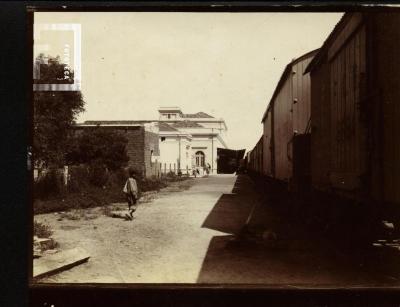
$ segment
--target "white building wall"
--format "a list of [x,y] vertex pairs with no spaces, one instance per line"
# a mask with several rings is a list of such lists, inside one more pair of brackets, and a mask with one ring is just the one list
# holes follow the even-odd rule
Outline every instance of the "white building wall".
[[186,138],[182,138],[184,139],[181,139],[181,165],[180,165],[182,173],[186,174],[184,173],[188,172],[190,174],[192,166],[191,151],[191,141]]
[[[217,148],[225,148],[218,139],[214,136],[213,141],[211,136],[209,137],[193,137],[192,142],[191,149],[192,147],[192,155],[194,159],[196,152],[201,151],[205,154],[205,165],[209,164],[212,168],[212,173],[217,173]],[[193,164],[195,164],[195,160],[193,160]]]
[[[224,141],[227,129],[223,120],[200,118],[181,118],[181,113],[179,107],[160,108],[160,119],[173,122],[180,121],[191,121],[196,122],[203,127],[188,127],[176,128],[176,133],[169,131],[160,134],[160,161],[162,164],[162,172],[169,171],[171,164],[171,169],[174,170],[174,163],[176,172],[178,172],[178,162],[180,153],[180,168],[184,175],[187,171],[191,174],[196,165],[195,155],[197,151],[202,151],[205,156],[205,167],[208,163],[212,168],[212,173],[217,173],[217,148],[228,148]],[[201,174],[203,173],[203,167],[198,167]],[[217,136],[211,134],[218,134],[222,141],[219,140]],[[161,141],[161,137],[165,137],[165,141]],[[181,134],[180,142],[178,135]],[[175,112],[176,117],[171,114]],[[169,114],[171,119],[167,119]]]
[[175,165],[175,169],[177,169],[177,163],[178,163],[177,159],[179,155],[179,145],[177,139],[174,137],[165,137],[165,140],[163,141],[160,140],[159,144],[160,150],[160,157],[161,167],[162,173],[169,172],[170,170],[174,171],[174,163]]
[[186,173],[186,170],[190,171],[192,167],[191,158],[191,142],[185,137],[180,137],[180,146],[179,143],[179,136],[165,136],[165,140],[161,142],[161,136],[159,145],[160,147],[160,156],[159,160],[162,164],[161,167],[162,173],[170,171],[170,166],[172,171],[178,172],[179,164],[179,149],[181,159],[180,168],[182,173]]

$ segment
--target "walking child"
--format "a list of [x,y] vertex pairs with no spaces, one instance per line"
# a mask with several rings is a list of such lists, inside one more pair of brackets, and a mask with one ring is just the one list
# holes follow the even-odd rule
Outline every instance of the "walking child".
[[137,211],[136,210],[138,195],[138,187],[136,179],[135,172],[131,170],[130,172],[129,170],[129,177],[126,182],[124,187],[123,190],[127,198],[128,205],[128,209],[131,217],[133,217],[133,212]]

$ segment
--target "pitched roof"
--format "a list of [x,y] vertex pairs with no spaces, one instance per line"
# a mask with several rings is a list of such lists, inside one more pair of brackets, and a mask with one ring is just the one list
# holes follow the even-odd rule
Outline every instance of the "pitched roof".
[[266,110],[262,118],[263,123],[267,115],[269,109],[272,104],[272,102],[278,94],[281,88],[285,82],[293,66],[299,62],[303,60],[308,58],[313,57],[318,53],[319,49],[315,49],[315,50],[310,51],[295,59],[294,59],[289,63],[288,63],[283,72],[273,93]]
[[178,128],[203,128],[205,127],[197,123],[192,121],[184,120],[185,121],[180,121],[172,124],[173,127]]
[[83,123],[83,124],[88,125],[132,125],[146,123],[154,122],[150,120],[88,120]]
[[351,18],[355,13],[344,13],[333,29],[325,40],[318,52],[312,60],[307,66],[304,72],[304,74],[311,72],[320,62],[322,58],[327,51],[328,48],[335,39],[339,34],[344,27],[345,25]]
[[196,112],[198,113],[190,114],[182,114],[182,117],[185,118],[214,118],[214,117],[206,113],[202,112]]
[[159,122],[159,131],[179,131],[168,124],[163,122]]

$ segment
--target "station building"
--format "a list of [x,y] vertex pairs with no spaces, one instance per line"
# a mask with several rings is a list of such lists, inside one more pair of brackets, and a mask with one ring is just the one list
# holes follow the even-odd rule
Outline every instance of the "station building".
[[128,140],[127,151],[129,158],[129,165],[146,177],[157,176],[170,172],[186,174],[192,174],[197,169],[200,174],[204,173],[205,167],[209,167],[211,173],[217,173],[218,165],[217,148],[228,148],[225,140],[227,129],[224,119],[214,117],[203,112],[199,112],[192,114],[186,114],[178,107],[160,107],[158,111],[160,117],[156,120],[138,120],[86,121],[74,127],[79,130],[100,127],[106,127],[124,132]]
[[216,173],[218,166],[217,148],[228,148],[225,140],[227,129],[226,123],[223,119],[214,117],[203,112],[188,114],[183,113],[179,107],[163,107],[159,109],[160,162],[168,166],[175,163],[182,173],[191,172],[195,169],[202,173],[205,167],[209,166],[212,173]]

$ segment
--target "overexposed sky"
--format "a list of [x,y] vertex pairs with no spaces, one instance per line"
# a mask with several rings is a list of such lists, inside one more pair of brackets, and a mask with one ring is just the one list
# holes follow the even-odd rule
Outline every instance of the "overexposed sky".
[[[224,118],[228,127],[227,143],[231,149],[252,149],[262,134],[261,119],[284,68],[292,59],[320,47],[342,15],[341,13],[203,13],[103,12],[39,12],[34,15],[35,24],[46,23],[81,23],[81,36],[82,91],[86,105],[86,111],[79,116],[78,121],[91,120],[123,120],[158,119],[157,108],[161,106],[179,106],[184,113],[205,112],[216,117]],[[50,48],[48,52],[60,53]]]

